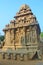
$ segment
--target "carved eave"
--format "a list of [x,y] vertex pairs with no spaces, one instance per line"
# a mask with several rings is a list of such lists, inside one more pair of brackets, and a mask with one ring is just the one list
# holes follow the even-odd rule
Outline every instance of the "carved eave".
[[33,14],[29,6],[25,4],[23,4],[20,8],[19,12],[16,14],[17,15],[13,17],[15,18],[27,15],[32,14]]
[[5,32],[9,29],[6,27],[2,30]]
[[33,23],[29,24],[20,26],[16,26],[13,28],[6,28],[2,30],[5,31],[18,28],[23,27],[32,26],[37,25],[40,31],[40,28],[38,23],[37,23]]
[[13,28],[4,28],[3,31],[6,32],[4,31],[15,29]]
[[3,30],[4,31],[5,31],[9,28],[9,24],[7,24]]
[[28,13],[24,13],[14,16],[14,18],[16,18],[21,17],[26,15],[33,14],[32,12],[26,12]]

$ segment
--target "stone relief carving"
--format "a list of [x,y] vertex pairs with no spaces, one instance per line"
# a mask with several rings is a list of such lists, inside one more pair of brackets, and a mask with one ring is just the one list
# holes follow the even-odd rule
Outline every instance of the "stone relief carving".
[[[16,15],[14,18],[15,18],[15,22],[13,20],[12,23],[9,24],[9,25],[7,25],[3,31],[7,33],[5,34],[5,45],[3,46],[2,51],[4,51],[7,52],[6,50],[9,48],[12,48],[14,50],[14,55],[13,55],[14,56],[14,59],[17,59],[17,54],[19,53],[19,54],[21,54],[20,56],[21,59],[23,59],[24,57],[23,57],[23,54],[21,53],[24,52],[26,54],[28,53],[28,50],[31,58],[34,56],[34,54],[37,49],[35,46],[37,46],[38,47],[38,44],[39,42],[36,41],[38,40],[38,37],[39,37],[40,33],[38,33],[38,32],[40,32],[40,28],[39,26],[38,23],[36,24],[36,20],[35,17],[32,12],[31,9],[27,5],[23,5],[22,8],[20,8],[20,11]],[[22,50],[25,45],[24,51]],[[36,44],[36,45],[32,46],[32,44]],[[13,53],[12,50],[11,53]],[[7,56],[10,57],[10,55]],[[33,51],[35,52],[33,53]],[[19,51],[18,48],[19,48]],[[14,23],[12,24],[12,23]],[[17,46],[17,45],[19,45]],[[20,46],[18,47],[18,46]],[[20,49],[21,48],[21,50]],[[27,49],[29,49],[27,50]],[[28,56],[26,55],[26,56]],[[14,25],[15,24],[15,25]],[[37,33],[36,32],[37,32]],[[38,37],[37,37],[38,36]],[[37,40],[36,39],[37,39]],[[36,43],[37,42],[37,43]],[[35,50],[35,51],[34,50]],[[21,51],[22,51],[22,52]],[[9,52],[8,52],[9,53]]]

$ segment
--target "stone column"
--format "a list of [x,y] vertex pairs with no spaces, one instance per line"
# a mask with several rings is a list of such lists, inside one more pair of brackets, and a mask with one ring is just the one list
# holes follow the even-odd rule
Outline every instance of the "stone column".
[[11,37],[11,43],[13,43],[14,37],[14,29],[11,29],[10,35]]
[[13,54],[13,59],[16,60],[17,60],[17,54]]
[[9,53],[7,53],[7,59],[11,59],[11,54]]
[[2,58],[5,59],[5,53],[3,51],[2,56]]
[[[24,32],[24,44],[25,42],[25,27],[23,28]],[[26,44],[25,43],[25,45],[26,45]]]
[[20,60],[23,61],[24,59],[24,54],[21,53],[20,56]]
[[25,28],[24,26],[21,30],[20,39],[20,41],[22,48],[26,48],[25,39]]

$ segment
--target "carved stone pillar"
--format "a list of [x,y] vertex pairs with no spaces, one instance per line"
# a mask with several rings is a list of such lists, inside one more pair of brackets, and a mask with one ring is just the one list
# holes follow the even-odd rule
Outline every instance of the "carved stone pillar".
[[17,54],[13,54],[13,59],[16,60],[17,60]]
[[11,54],[9,53],[7,53],[7,59],[11,59]]
[[2,56],[2,58],[5,59],[5,53],[3,51]]
[[23,61],[24,59],[24,54],[21,53],[20,56],[20,60]]
[[[25,27],[23,28],[24,32],[24,44],[25,42]],[[25,45],[26,45],[26,44],[25,43]]]

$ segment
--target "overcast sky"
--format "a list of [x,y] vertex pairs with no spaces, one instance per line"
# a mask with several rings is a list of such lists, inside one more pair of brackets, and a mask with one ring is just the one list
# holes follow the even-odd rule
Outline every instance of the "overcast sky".
[[31,9],[35,16],[36,16],[41,29],[42,32],[43,30],[43,0],[0,0],[0,33],[3,34],[3,31],[2,31],[6,24],[10,23],[10,20],[15,19],[13,18],[19,10],[21,5],[23,4],[27,4]]

